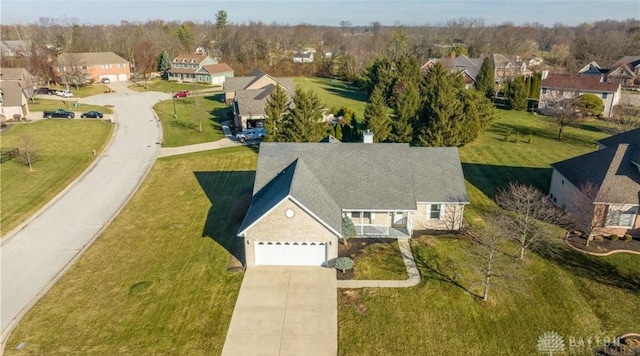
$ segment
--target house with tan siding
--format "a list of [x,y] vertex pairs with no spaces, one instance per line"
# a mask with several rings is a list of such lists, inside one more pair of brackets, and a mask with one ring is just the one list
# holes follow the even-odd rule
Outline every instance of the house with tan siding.
[[421,230],[460,230],[462,226],[462,215],[468,200],[462,169],[457,148],[415,147],[399,143],[371,143],[373,139],[365,139],[365,143],[341,143],[335,139],[317,143],[261,143],[251,205],[239,230],[245,248],[246,266],[273,265],[326,265],[329,260],[337,257],[337,242],[343,235],[344,220],[352,220],[358,237],[409,239]]
[[538,108],[543,110],[550,109],[560,105],[563,100],[572,99],[584,94],[592,94],[597,96],[603,100],[602,116],[607,117],[611,117],[613,113],[613,109],[619,102],[621,94],[621,87],[619,83],[604,82],[602,77],[589,75],[573,75],[549,74],[545,77],[546,73],[543,73],[543,77],[541,81],[541,85]]

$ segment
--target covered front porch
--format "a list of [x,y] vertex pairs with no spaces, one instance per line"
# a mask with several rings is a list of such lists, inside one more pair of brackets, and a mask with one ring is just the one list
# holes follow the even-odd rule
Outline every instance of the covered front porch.
[[348,211],[343,214],[351,219],[355,228],[357,237],[377,237],[400,238],[410,238],[412,231],[411,211]]

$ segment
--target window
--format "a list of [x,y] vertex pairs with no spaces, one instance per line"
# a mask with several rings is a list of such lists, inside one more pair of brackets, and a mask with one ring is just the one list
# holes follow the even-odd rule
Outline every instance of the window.
[[85,65],[84,64],[81,68],[83,69],[81,70],[86,70],[89,68]]
[[602,93],[602,99],[607,99],[608,93],[604,92],[606,93]]
[[109,69],[111,68],[111,64],[103,64],[102,67],[104,69]]
[[184,68],[188,68],[188,64],[183,64],[182,67]]
[[198,68],[198,65],[197,64],[193,64],[192,63],[191,68],[196,69]]
[[637,212],[637,207],[618,207],[614,208],[610,207],[608,214],[607,221],[606,225],[610,226],[614,226],[633,227],[633,226]]
[[542,88],[542,94],[546,94],[547,92],[547,88]]
[[428,204],[427,215],[428,219],[435,220],[440,220],[441,218],[442,209],[442,205],[438,204],[430,204],[429,206]]
[[127,66],[125,64],[121,63],[119,65],[118,63],[118,68],[124,68]]

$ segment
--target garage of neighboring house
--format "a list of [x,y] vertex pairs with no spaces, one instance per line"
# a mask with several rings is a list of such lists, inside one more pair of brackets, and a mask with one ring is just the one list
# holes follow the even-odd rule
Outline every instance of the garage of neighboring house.
[[259,241],[254,244],[255,254],[255,266],[277,265],[300,266],[321,266],[326,265],[327,259],[327,245],[323,242],[285,242]]
[[114,82],[118,80],[118,76],[115,74],[111,74],[113,75],[101,75],[99,76],[99,80],[105,79],[106,78],[110,80],[108,81]]
[[118,79],[116,80],[121,81],[127,81],[128,79],[128,74],[118,74]]

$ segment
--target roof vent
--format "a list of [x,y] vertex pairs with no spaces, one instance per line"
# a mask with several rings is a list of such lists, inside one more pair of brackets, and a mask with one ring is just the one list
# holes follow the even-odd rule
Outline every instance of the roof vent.
[[366,132],[363,132],[363,143],[373,143],[373,139],[374,135],[368,128]]

